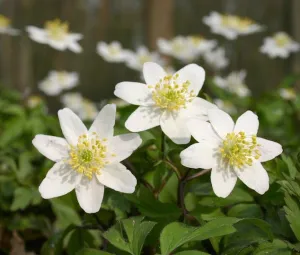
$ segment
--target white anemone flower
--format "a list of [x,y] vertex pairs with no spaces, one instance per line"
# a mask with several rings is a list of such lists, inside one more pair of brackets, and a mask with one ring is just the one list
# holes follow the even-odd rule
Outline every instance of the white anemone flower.
[[217,44],[215,40],[208,40],[200,36],[186,36],[188,37],[181,36],[177,36],[170,40],[163,39],[161,38],[157,40],[157,45],[160,52],[166,55],[171,56],[177,59],[186,63],[194,60],[204,53],[204,52],[212,50]]
[[218,48],[210,51],[205,52],[204,55],[204,59],[207,65],[208,65],[213,69],[217,71],[223,69],[228,66],[229,62],[228,58],[226,56],[225,49],[221,47]]
[[45,178],[39,186],[39,191],[44,199],[50,199],[64,195],[75,189],[76,194],[79,204],[84,211],[88,213],[95,213],[100,209],[104,193],[105,186],[120,192],[127,193],[133,193],[137,182],[135,176],[120,162],[130,156],[141,144],[141,140],[138,134],[126,134],[113,136],[114,130],[116,110],[115,105],[106,105],[100,112],[88,131],[85,126],[77,115],[67,108],[59,111],[58,115],[62,131],[65,138],[43,135],[37,135],[33,140],[33,145],[46,157],[55,162],[54,166],[49,170]]
[[263,28],[262,26],[257,24],[252,20],[248,18],[245,18],[233,15],[227,15],[221,14],[217,12],[211,12],[210,15],[206,16],[203,18],[203,22],[211,28],[212,33],[219,34],[230,40],[232,40],[236,39],[240,35],[245,35],[250,34],[261,31]]
[[217,196],[225,198],[230,194],[234,187],[238,178],[246,185],[260,194],[264,194],[269,188],[269,178],[267,172],[260,163],[270,160],[274,158],[282,153],[282,147],[278,143],[257,137],[257,133],[259,125],[258,117],[253,112],[249,111],[240,116],[235,125],[230,115],[218,109],[208,110],[208,114],[210,123],[195,119],[189,121],[188,126],[192,135],[198,142],[185,149],[180,155],[182,165],[191,168],[195,168],[212,169],[211,176],[211,181],[214,192]]
[[205,72],[203,68],[195,64],[190,64],[181,69],[173,75],[168,75],[162,67],[155,63],[150,62],[144,64],[143,73],[146,84],[135,82],[122,82],[116,85],[114,93],[116,96],[132,104],[140,106],[130,115],[125,124],[126,128],[133,132],[137,132],[149,129],[157,126],[161,126],[162,130],[174,143],[181,144],[185,144],[190,141],[191,135],[186,124],[188,118],[197,117],[207,121],[207,109],[217,108],[215,105],[201,98],[197,97],[205,79]]
[[231,72],[228,76],[224,78],[217,76],[214,78],[214,82],[216,86],[229,91],[239,96],[240,97],[246,97],[250,95],[251,93],[246,84],[245,85],[246,71],[242,70],[238,72]]
[[76,33],[69,33],[69,26],[67,22],[63,22],[57,19],[51,21],[47,21],[45,24],[44,29],[33,26],[27,26],[26,29],[29,34],[30,38],[35,41],[42,44],[47,44],[53,48],[57,50],[63,51],[68,49],[76,53],[82,52],[82,49],[78,42],[80,40],[83,38],[82,34]]
[[76,72],[56,71],[50,71],[48,75],[44,80],[40,82],[38,86],[41,91],[48,95],[53,96],[60,94],[63,90],[71,89],[78,85],[79,79],[78,75]]
[[296,99],[297,95],[295,90],[292,88],[283,88],[279,89],[279,94],[283,99],[288,100],[292,100]]
[[110,62],[116,62],[114,63],[124,62],[126,59],[129,53],[129,51],[123,49],[121,44],[117,41],[114,41],[109,44],[104,42],[99,42],[97,45],[97,52],[105,61]]
[[5,16],[0,14],[0,34],[6,34],[16,36],[14,35],[19,35],[20,31],[11,27],[11,20]]
[[130,68],[138,71],[142,71],[144,63],[149,62],[154,62],[162,65],[165,63],[157,52],[151,52],[144,46],[139,46],[136,52],[129,52],[127,55],[126,61],[126,65]]
[[237,113],[237,109],[233,103],[231,101],[227,100],[216,99],[212,101],[214,102],[212,103],[216,104],[217,107],[222,110],[230,114],[235,114]]
[[299,43],[294,41],[287,33],[283,32],[278,32],[273,35],[273,37],[268,37],[264,39],[264,42],[259,51],[267,55],[271,58],[277,58],[275,57],[282,58],[287,58],[291,53],[296,52],[300,50],[300,45]]

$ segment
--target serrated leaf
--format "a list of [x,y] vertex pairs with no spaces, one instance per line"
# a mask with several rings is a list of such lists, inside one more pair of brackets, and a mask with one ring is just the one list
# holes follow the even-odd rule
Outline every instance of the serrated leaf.
[[291,255],[292,253],[292,252],[288,247],[288,245],[283,241],[279,240],[275,240],[271,243],[272,242],[266,242],[259,245],[257,249],[256,248],[252,255],[264,255],[268,254],[273,255]]
[[122,220],[122,223],[126,232],[129,242],[132,243],[134,235],[134,229],[135,227],[140,225],[140,224],[144,218],[143,216],[136,216],[138,217],[133,217],[128,219]]
[[203,252],[201,251],[190,250],[186,251],[182,251],[174,254],[175,255],[209,255],[209,253]]
[[93,246],[93,237],[87,230],[79,228],[76,228],[71,234],[68,244],[67,249],[67,253],[70,255],[76,254],[76,252],[80,251],[83,247],[87,247],[86,248]]
[[32,203],[37,204],[40,202],[41,202],[41,197],[38,191],[32,188],[30,188],[20,187],[16,189],[14,193],[14,198],[13,202],[11,206],[11,210],[14,211],[21,209],[25,209],[27,207]]
[[294,179],[297,173],[298,172],[296,167],[291,158],[286,156],[287,155],[282,154],[282,158],[283,160],[286,164],[288,168],[289,172],[291,178]]
[[188,226],[182,223],[174,222],[166,226],[163,230],[160,237],[160,242],[162,255],[168,255],[177,248],[186,243],[192,241],[199,241],[214,237],[230,234],[237,230],[233,227],[233,224],[241,220],[236,218],[224,217],[226,218],[221,218],[208,222],[204,226],[200,227],[194,227]]
[[291,228],[295,235],[298,241],[300,241],[300,220],[299,222],[300,216],[300,210],[299,203],[293,199],[290,195],[286,193],[285,198],[286,207],[285,205],[284,208],[284,209],[286,213],[286,217],[290,224]]
[[78,255],[112,255],[114,254],[103,251],[98,250],[89,248],[84,248],[86,249],[83,249],[75,254]]

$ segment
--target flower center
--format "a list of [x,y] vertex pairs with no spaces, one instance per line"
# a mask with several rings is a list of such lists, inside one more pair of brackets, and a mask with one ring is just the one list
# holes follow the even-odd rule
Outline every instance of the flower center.
[[153,86],[148,86],[149,88],[153,88],[152,94],[152,98],[157,106],[161,108],[166,109],[170,111],[178,111],[179,109],[186,108],[187,103],[191,102],[196,95],[194,94],[193,90],[189,90],[190,83],[188,80],[182,83],[178,83],[178,79],[179,75],[177,74],[175,75],[170,75],[166,76],[162,79],[160,79],[158,83]]
[[261,154],[258,148],[260,146],[257,142],[256,136],[254,135],[250,137],[246,137],[245,132],[241,132],[237,133],[228,133],[222,144],[219,149],[220,154],[222,159],[225,163],[235,167],[241,168],[245,165],[252,165],[254,159],[260,159]]
[[79,173],[84,175],[90,179],[92,179],[94,173],[96,174],[100,174],[100,170],[109,162],[106,160],[107,154],[107,146],[105,145],[106,139],[100,140],[96,133],[93,133],[91,137],[88,137],[86,134],[79,136],[77,146],[71,146],[69,153],[70,158],[69,158],[68,162],[73,169]]
[[10,19],[9,19],[2,15],[0,15],[0,28],[5,28],[9,27],[10,23],[11,23]]
[[239,16],[229,15],[222,15],[222,22],[223,26],[225,26],[229,28],[237,30],[241,30],[241,31],[245,30],[254,23],[251,19],[238,17]]
[[47,32],[49,38],[53,40],[57,40],[59,41],[64,39],[68,33],[69,29],[69,26],[67,22],[63,22],[58,19],[56,19],[52,21],[47,21],[45,25],[45,28]]
[[196,47],[199,46],[200,43],[203,42],[204,38],[200,36],[189,36],[188,38],[192,44],[192,45]]
[[118,55],[121,51],[121,48],[119,46],[111,45],[113,46],[109,46],[108,50],[111,55],[114,56]]
[[64,83],[66,81],[67,77],[67,73],[63,71],[59,72],[57,72],[57,78],[60,83]]
[[290,37],[286,34],[284,33],[280,33],[276,35],[275,35],[274,39],[277,46],[282,47],[284,47],[290,43],[291,41]]

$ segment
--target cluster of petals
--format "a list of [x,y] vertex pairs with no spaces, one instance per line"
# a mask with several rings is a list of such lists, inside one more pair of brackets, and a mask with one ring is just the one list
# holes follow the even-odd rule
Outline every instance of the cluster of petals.
[[250,95],[251,93],[246,84],[245,85],[246,71],[244,70],[238,71],[240,72],[235,71],[231,72],[228,76],[224,78],[219,76],[214,77],[214,82],[217,87],[221,88],[239,96],[240,97],[245,97]]
[[296,92],[294,88],[281,88],[280,87],[279,92],[280,97],[286,100],[294,100],[298,97],[297,96]]
[[[189,64],[171,76],[168,75],[162,67],[155,63],[149,62],[144,64],[143,73],[146,84],[135,82],[122,82],[116,85],[114,94],[118,97],[133,105],[139,106],[130,116],[125,123],[126,128],[133,132],[137,132],[147,130],[160,125],[163,132],[174,142],[178,144],[185,144],[190,141],[191,135],[186,124],[188,118],[197,117],[207,121],[207,110],[217,106],[201,98],[197,97],[203,85],[205,77],[205,72],[202,67],[195,64]],[[181,85],[186,83],[190,84],[186,88]],[[165,104],[160,104],[160,99]],[[177,107],[177,102],[180,107]]]
[[52,21],[47,21],[44,26],[44,28],[40,28],[35,26],[27,26],[26,29],[29,34],[29,36],[32,40],[42,44],[46,44],[57,50],[64,51],[68,49],[74,52],[74,53],[78,53],[82,52],[82,49],[78,42],[80,40],[83,38],[82,34],[69,32],[69,27],[68,23],[60,21],[59,19],[56,19]]
[[[86,213],[95,213],[100,209],[104,193],[105,186],[120,192],[127,193],[133,193],[137,182],[135,177],[121,162],[132,154],[134,150],[140,146],[141,140],[138,134],[126,134],[114,136],[114,130],[116,110],[115,105],[106,105],[100,112],[91,126],[88,130],[77,115],[70,110],[66,108],[58,112],[59,119],[64,138],[42,135],[37,135],[33,140],[33,145],[46,157],[55,162],[54,166],[49,170],[45,178],[39,186],[39,191],[44,199],[49,199],[64,195],[75,189],[76,196],[80,206]],[[101,149],[101,160],[92,157]],[[81,139],[85,139],[81,145]]]
[[88,99],[84,97],[78,92],[69,92],[61,96],[61,101],[64,106],[71,109],[73,111],[83,120],[86,121],[90,121],[94,119],[97,115],[98,113],[98,109],[95,103]]
[[177,36],[170,40],[159,38],[157,41],[157,45],[160,52],[166,55],[171,56],[185,63],[194,61],[195,59],[199,57],[204,53],[213,49],[218,43],[214,40],[208,40],[203,37],[199,36]]
[[236,38],[239,37],[237,36],[250,34],[261,31],[263,28],[261,25],[257,24],[252,20],[248,18],[243,18],[238,16],[232,15],[225,15],[214,11],[209,14],[209,15],[204,17],[203,20],[204,23],[209,26],[212,32],[213,33],[221,35],[230,40],[238,39]]
[[213,70],[218,71],[223,69],[227,67],[229,63],[229,59],[226,57],[226,53],[224,48],[223,47],[219,47],[215,49],[213,49],[210,51],[205,52],[203,56],[205,63]]
[[260,194],[264,194],[269,188],[269,178],[267,172],[263,167],[261,163],[272,159],[282,153],[282,148],[280,144],[256,136],[258,131],[259,125],[258,117],[252,112],[248,111],[241,115],[235,123],[229,115],[221,110],[217,109],[212,109],[208,111],[208,118],[210,123],[202,121],[198,119],[191,119],[188,123],[188,127],[192,135],[199,142],[192,145],[180,153],[182,165],[191,168],[195,168],[212,169],[211,176],[211,182],[215,194],[220,197],[226,197],[230,194],[234,187],[238,178],[246,185]]
[[78,73],[74,72],[58,71],[50,71],[47,77],[39,83],[38,88],[42,91],[47,95],[52,96],[58,95],[64,90],[68,90],[73,88],[77,85],[79,81],[79,77]]
[[300,44],[294,41],[287,33],[283,32],[277,32],[271,37],[266,37],[263,44],[260,49],[261,52],[267,55],[271,58],[287,58],[291,53],[296,52],[300,50]]

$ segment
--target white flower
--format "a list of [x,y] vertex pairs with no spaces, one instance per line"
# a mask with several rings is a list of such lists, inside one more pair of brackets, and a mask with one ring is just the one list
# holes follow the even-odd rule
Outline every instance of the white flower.
[[257,24],[252,20],[248,18],[243,18],[238,16],[232,15],[224,15],[217,12],[211,12],[209,16],[205,16],[202,21],[211,28],[212,33],[219,34],[223,36],[228,39],[232,40],[236,39],[239,35],[244,35],[253,33],[258,32],[262,30],[262,26],[261,26]]
[[30,38],[35,41],[42,44],[47,44],[56,49],[62,51],[68,49],[76,53],[81,53],[82,49],[78,42],[83,36],[78,33],[70,33],[68,23],[63,22],[58,19],[51,21],[47,21],[45,24],[44,29],[39,28],[34,26],[27,26],[26,29],[29,34]]
[[0,34],[19,35],[17,34],[19,34],[19,30],[15,29],[11,27],[11,20],[5,16],[0,14]]
[[164,65],[164,61],[161,58],[157,52],[151,52],[144,46],[140,46],[137,50],[136,52],[132,52],[128,53],[126,60],[126,63],[129,68],[139,71],[141,71],[143,68],[144,63],[149,62],[153,62]]
[[236,108],[232,102],[228,100],[215,99],[214,101],[213,99],[213,103],[217,105],[217,107],[226,112],[230,114],[235,114],[237,113],[237,109]]
[[215,40],[208,40],[202,37],[198,36],[190,36],[186,37],[182,36],[177,36],[170,40],[163,39],[161,38],[157,40],[157,45],[160,52],[166,55],[171,56],[184,62],[190,62],[194,60],[204,53],[204,52],[212,50],[217,44]]
[[269,188],[269,178],[267,173],[261,163],[272,159],[282,153],[282,148],[280,144],[256,136],[259,125],[258,117],[253,112],[249,111],[240,116],[235,124],[230,116],[226,113],[218,109],[208,110],[208,115],[210,123],[195,119],[189,121],[188,126],[192,135],[198,142],[185,149],[180,155],[182,165],[191,168],[195,168],[212,169],[211,176],[211,181],[214,192],[217,196],[225,198],[230,194],[234,187],[238,178],[250,188],[254,190],[260,194],[264,194]]
[[228,66],[229,62],[229,61],[226,57],[225,53],[225,49],[221,47],[218,48],[211,51],[206,51],[208,52],[204,53],[204,59],[207,65],[208,64],[212,69],[216,70],[220,70]]
[[297,95],[296,96],[296,91],[292,88],[282,88],[280,89],[279,90],[279,94],[283,99],[288,100],[292,100],[296,99]]
[[85,121],[89,121],[94,119],[98,113],[98,110],[96,104],[92,102],[92,101],[88,99],[83,97],[80,93],[76,92],[70,92],[72,93],[68,93],[64,94],[61,98],[61,101],[65,107],[69,108],[77,114],[81,119]]
[[275,57],[283,58],[287,58],[292,52],[296,52],[300,50],[300,44],[294,41],[287,33],[283,32],[279,32],[275,34],[274,33],[273,37],[268,37],[264,39],[264,44],[261,46],[260,51],[265,54],[272,58],[277,58]]
[[40,96],[34,95],[30,96],[27,100],[27,106],[32,109],[33,108],[37,107],[39,105],[43,102],[43,100]]
[[77,85],[79,80],[78,75],[76,72],[56,71],[50,71],[48,75],[44,80],[40,82],[38,86],[40,90],[41,90],[46,94],[52,96],[60,94],[63,90],[71,89]]
[[53,167],[49,171],[39,187],[39,191],[44,199],[49,199],[67,194],[74,189],[79,203],[82,209],[88,213],[95,213],[100,209],[104,193],[105,186],[124,193],[133,193],[137,182],[135,177],[120,162],[130,156],[141,144],[141,140],[138,134],[126,134],[113,136],[116,110],[115,105],[106,105],[100,112],[88,131],[85,126],[79,118],[71,110],[66,108],[58,112],[61,128],[65,138],[56,137],[44,135],[37,135],[33,140],[33,145],[46,157],[55,162]]
[[225,78],[224,78],[217,76],[214,79],[214,83],[219,87],[223,89],[226,89],[232,93],[236,94],[240,97],[244,97],[248,96],[252,93],[251,92],[247,87],[245,83],[246,71],[242,70],[238,72],[232,72]]
[[160,125],[164,133],[174,142],[178,144],[185,144],[190,141],[191,135],[186,124],[187,119],[193,117],[197,117],[207,121],[207,109],[216,108],[216,106],[201,98],[196,97],[203,85],[205,77],[205,72],[202,67],[195,64],[191,64],[186,66],[173,75],[169,75],[158,64],[149,62],[144,64],[143,73],[146,84],[134,82],[122,82],[116,85],[114,93],[116,96],[132,104],[139,106],[126,121],[125,125],[128,130],[135,132],[146,130]]
[[114,41],[109,44],[108,44],[104,42],[99,42],[97,45],[97,52],[101,57],[102,55],[103,59],[109,62],[124,62],[126,59],[128,55],[129,51],[123,49],[121,44],[119,43],[120,42]]

